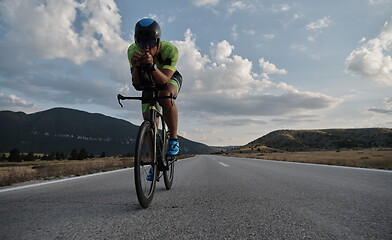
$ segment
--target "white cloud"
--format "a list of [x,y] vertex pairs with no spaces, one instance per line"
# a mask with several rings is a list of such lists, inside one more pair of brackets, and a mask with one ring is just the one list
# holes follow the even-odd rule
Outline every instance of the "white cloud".
[[[35,100],[56,103],[67,103],[71,104],[91,102],[112,106],[113,90],[130,79],[126,54],[126,50],[129,44],[121,38],[121,17],[113,0],[101,0],[97,1],[87,0],[82,2],[70,0],[47,1],[41,0],[22,1],[18,0],[5,0],[0,2],[0,12],[4,36],[0,41],[0,49],[2,53],[0,57],[0,85],[15,95],[24,94]],[[9,101],[8,109],[12,109],[16,106]],[[14,98],[14,103],[18,102],[18,98]]]
[[171,23],[175,21],[176,19],[176,17],[174,16],[170,16],[163,14],[158,14],[151,13],[147,15],[146,18],[150,18],[153,19],[158,22],[161,27],[165,25],[167,23]]
[[282,12],[288,11],[290,8],[291,7],[287,4],[283,4],[279,5],[273,5],[272,7],[272,11],[273,13]]
[[307,49],[308,48],[304,45],[300,44],[293,44],[289,47],[292,49],[299,51],[306,51]]
[[369,4],[374,5],[378,5],[386,3],[388,3],[391,1],[389,0],[368,0]]
[[288,124],[293,125],[291,124],[302,123],[310,123],[319,121],[320,118],[324,116],[314,115],[292,115],[292,116],[280,118],[275,118],[271,119],[271,122],[279,124],[284,124],[284,125]]
[[251,118],[240,118],[224,119],[220,119],[214,118],[216,119],[208,119],[210,125],[219,126],[241,126],[256,125],[260,125],[267,124],[267,121],[261,119]]
[[245,10],[249,12],[253,12],[261,8],[262,8],[261,2],[256,0],[251,1],[249,0],[245,1],[233,1],[228,3],[227,6],[227,11],[228,15],[230,15],[236,11],[243,11]]
[[327,16],[314,22],[312,22],[305,26],[306,29],[309,30],[317,30],[328,27],[330,25],[332,21],[330,17],[331,16]]
[[390,109],[392,109],[392,97],[388,97],[384,98],[384,100],[385,108]]
[[315,40],[316,40],[314,36],[308,36],[308,38],[307,38],[309,42],[315,42]]
[[248,35],[254,36],[256,33],[256,31],[251,29],[247,30],[244,30],[243,32]]
[[320,56],[316,54],[313,54],[309,56],[310,59],[318,61],[321,60]]
[[168,19],[169,24],[170,23],[175,21],[176,19],[176,17],[174,16],[169,16]]
[[249,7],[248,6],[247,4],[246,4],[242,1],[234,1],[236,2],[232,2],[229,4],[228,13],[231,14],[235,11],[238,10],[243,10]]
[[161,25],[162,25],[162,21],[163,22],[157,14],[155,14],[149,13],[147,18],[149,18],[153,19],[159,23]]
[[264,60],[264,58],[260,58],[262,59],[259,59],[259,64],[262,69],[267,76],[271,74],[287,74],[287,71],[284,69],[278,69],[275,65],[275,64],[269,62]]
[[[123,83],[129,79],[128,63],[123,59],[129,44],[121,36],[121,19],[118,8],[113,0],[101,0],[97,1],[87,0],[81,2],[73,0],[61,0],[55,1],[33,0],[29,1],[15,0],[5,0],[0,2],[0,14],[2,18],[4,37],[0,41],[0,52],[5,53],[0,56],[0,67],[3,71],[2,75],[23,76],[23,74],[36,75],[47,70],[47,64],[54,60],[62,61],[67,60],[81,68],[77,71],[88,71],[86,66],[80,67],[86,64],[94,66],[98,71],[102,71],[101,77],[119,83]],[[66,72],[67,64],[63,63],[63,68],[59,72]],[[34,81],[29,83],[34,85]],[[11,78],[8,76],[4,79]]]
[[196,73],[202,70],[206,64],[206,63],[210,62],[209,58],[207,56],[203,56],[197,48],[193,35],[190,29],[188,29],[185,34],[185,40],[183,41],[173,41],[174,44],[181,50],[180,52],[181,60],[177,63],[179,63],[179,67]]
[[194,0],[193,3],[195,5],[199,7],[205,6],[207,7],[214,6],[218,4],[219,4],[219,0]]
[[184,83],[181,94],[177,101],[182,111],[201,112],[211,115],[222,114],[228,116],[236,116],[240,115],[255,116],[268,116],[283,115],[294,112],[321,109],[332,107],[339,103],[340,100],[318,93],[302,91],[297,90],[296,88],[285,83],[274,83],[269,80],[268,74],[287,74],[286,70],[277,68],[275,64],[265,61],[263,58],[258,61],[263,71],[263,75],[256,74],[252,69],[252,62],[247,59],[237,55],[232,55],[234,47],[229,42],[225,40],[218,43],[211,44],[211,49],[212,57],[201,54],[196,45],[196,41],[190,30],[187,30],[184,41],[172,41],[179,48],[180,58],[178,67],[184,78]]
[[[5,0],[0,3],[0,8],[2,19],[9,27],[7,34],[7,40],[13,44],[16,52],[20,54],[38,59],[48,59],[65,58],[70,60],[77,64],[81,64],[87,61],[101,57],[107,52],[117,52],[122,51],[127,45],[120,36],[120,30],[121,16],[119,15],[117,7],[113,0],[85,1],[81,3],[73,0],[44,1],[40,0],[23,1],[19,0]],[[81,19],[86,18],[80,25],[76,25],[76,18]]]
[[0,109],[12,109],[15,111],[21,111],[29,113],[39,110],[34,104],[15,95],[14,94],[6,95],[0,92]]
[[225,63],[231,54],[234,49],[234,46],[230,45],[226,40],[222,40],[224,41],[218,43],[218,44],[211,43],[212,50],[211,51],[217,63]]
[[275,34],[263,34],[263,37],[266,39],[274,39],[275,38]]
[[386,22],[380,33],[376,38],[368,40],[368,41],[358,48],[352,51],[346,59],[346,70],[351,73],[360,75],[382,84],[392,86],[392,57],[387,53],[390,53],[392,46],[392,18],[387,22]]
[[368,111],[383,114],[392,114],[392,97],[385,97],[383,103],[384,103],[384,107],[379,108],[375,107],[368,109]]
[[294,14],[293,17],[294,20],[300,19],[304,17],[304,15],[300,14]]
[[230,30],[232,31],[231,34],[232,38],[235,40],[239,39],[238,38],[237,25],[233,25],[232,29]]

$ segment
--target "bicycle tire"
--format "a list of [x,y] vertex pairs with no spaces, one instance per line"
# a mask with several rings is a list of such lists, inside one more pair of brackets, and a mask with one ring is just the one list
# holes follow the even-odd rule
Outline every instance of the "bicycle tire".
[[168,165],[168,170],[163,171],[164,181],[165,186],[167,190],[170,190],[172,186],[174,177],[174,161],[169,162],[166,155],[168,147],[169,138],[168,133],[165,128],[164,130],[163,128],[162,137],[162,141],[164,144],[163,143],[162,154],[163,158],[166,163],[167,167]]
[[[157,176],[156,175],[157,170],[155,152],[153,138],[153,131],[151,127],[151,123],[145,120],[140,127],[138,132],[135,149],[134,176],[135,180],[135,184],[137,195],[138,200],[140,204],[143,208],[147,208],[151,202],[153,198],[155,190]],[[153,177],[152,181],[146,180],[147,174],[151,167],[153,167]]]

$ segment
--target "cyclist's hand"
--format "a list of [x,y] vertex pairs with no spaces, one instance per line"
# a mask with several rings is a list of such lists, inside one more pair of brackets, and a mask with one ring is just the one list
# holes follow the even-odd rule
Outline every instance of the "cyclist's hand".
[[143,63],[143,59],[144,53],[138,52],[137,52],[134,54],[133,55],[131,59],[132,66],[137,67],[141,66]]
[[153,66],[154,62],[153,63],[153,58],[150,52],[146,51],[142,57],[142,61],[144,65]]
[[148,65],[149,66],[155,65],[154,64],[154,59],[151,54],[150,52],[146,52],[144,56],[144,64]]

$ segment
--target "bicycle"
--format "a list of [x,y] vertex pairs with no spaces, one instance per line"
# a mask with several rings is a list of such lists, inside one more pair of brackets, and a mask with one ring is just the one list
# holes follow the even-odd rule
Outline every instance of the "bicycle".
[[[134,174],[137,197],[140,204],[143,208],[147,208],[151,202],[153,198],[157,181],[163,176],[166,189],[170,190],[172,186],[174,175],[174,163],[177,158],[166,156],[168,147],[169,137],[167,126],[159,109],[158,99],[170,99],[174,100],[175,98],[172,94],[169,96],[158,96],[158,91],[150,74],[148,74],[147,85],[144,86],[145,94],[141,97],[125,97],[120,94],[117,95],[117,99],[122,108],[121,100],[138,100],[147,101],[150,103],[149,114],[149,118],[143,121],[139,128],[138,134],[136,140],[134,159]],[[151,167],[153,168],[153,177],[152,181],[145,180]],[[158,127],[160,117],[162,125],[161,130]]]

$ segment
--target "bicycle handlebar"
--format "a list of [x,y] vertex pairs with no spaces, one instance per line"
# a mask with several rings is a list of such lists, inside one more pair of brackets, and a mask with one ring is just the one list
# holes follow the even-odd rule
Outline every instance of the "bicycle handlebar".
[[156,96],[152,98],[150,97],[127,97],[120,94],[117,95],[117,99],[120,106],[123,107],[122,103],[121,105],[121,100],[150,100],[167,99],[176,99],[176,98],[171,92],[169,96]]

